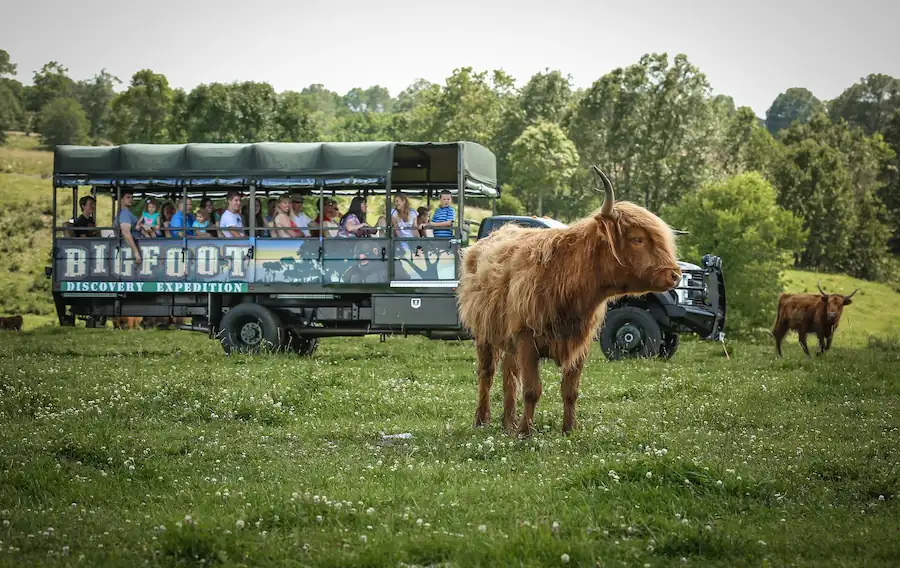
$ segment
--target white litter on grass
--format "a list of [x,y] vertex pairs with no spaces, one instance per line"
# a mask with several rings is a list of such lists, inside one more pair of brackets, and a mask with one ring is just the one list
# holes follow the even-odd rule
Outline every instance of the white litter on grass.
[[397,443],[397,441],[408,440],[413,438],[412,433],[407,432],[395,434],[386,434],[383,432],[379,432],[380,436],[380,444],[387,445]]

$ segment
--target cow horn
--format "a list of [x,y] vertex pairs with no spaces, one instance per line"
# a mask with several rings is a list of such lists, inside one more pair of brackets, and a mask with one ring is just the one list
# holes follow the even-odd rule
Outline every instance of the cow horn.
[[823,291],[819,283],[817,281],[817,286],[819,291],[823,296],[827,296],[828,294]]
[[604,186],[605,196],[601,211],[601,215],[611,218],[615,218],[613,211],[615,200],[614,190],[610,181],[604,172],[595,165],[590,166],[600,178]]
[[851,294],[847,296],[845,296],[845,299],[850,299],[859,289],[860,288],[856,288]]

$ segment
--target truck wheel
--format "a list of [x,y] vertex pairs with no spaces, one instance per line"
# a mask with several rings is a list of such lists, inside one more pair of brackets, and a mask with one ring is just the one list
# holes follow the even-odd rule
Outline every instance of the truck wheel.
[[285,334],[283,347],[286,351],[290,351],[302,356],[312,356],[318,348],[319,343],[318,338],[298,335],[292,329],[288,329]]
[[285,331],[278,317],[265,307],[252,303],[242,303],[229,309],[222,319],[219,336],[226,353],[257,353],[263,349],[274,350],[282,346]]
[[602,327],[600,340],[602,349],[609,360],[618,360],[627,358],[646,357],[656,357],[659,353],[662,340],[662,335],[660,327],[651,314],[646,310],[632,306],[625,306],[611,310],[608,314]]
[[672,332],[664,333],[660,348],[659,357],[666,359],[670,359],[674,354],[676,352],[679,345],[679,334]]

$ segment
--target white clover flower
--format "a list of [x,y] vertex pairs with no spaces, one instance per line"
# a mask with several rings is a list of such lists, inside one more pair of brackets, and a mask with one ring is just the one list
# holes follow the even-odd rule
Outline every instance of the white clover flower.
[[245,522],[241,519],[240,519],[236,521],[236,528],[239,529],[239,530],[244,528],[245,526]]
[[487,530],[487,529],[486,525],[483,524],[478,527],[479,532],[485,533]]
[[563,563],[568,563],[570,560],[570,558],[568,554],[567,553],[563,553],[560,558]]

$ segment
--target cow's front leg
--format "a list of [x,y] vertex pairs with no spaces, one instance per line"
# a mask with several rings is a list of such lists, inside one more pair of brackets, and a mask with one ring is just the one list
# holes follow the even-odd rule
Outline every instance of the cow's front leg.
[[564,407],[564,412],[562,428],[562,434],[569,434],[576,424],[575,407],[579,392],[580,379],[583,371],[584,360],[579,360],[574,368],[563,371],[561,391]]

